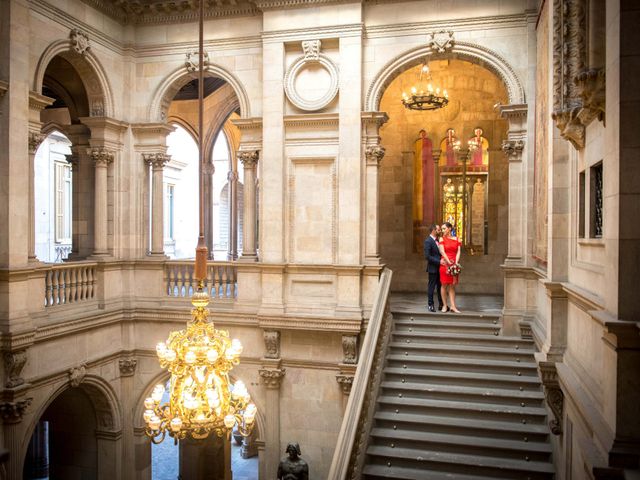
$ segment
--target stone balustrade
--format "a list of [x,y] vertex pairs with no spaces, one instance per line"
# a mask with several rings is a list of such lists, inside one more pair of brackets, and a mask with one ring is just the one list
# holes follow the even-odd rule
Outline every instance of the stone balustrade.
[[[217,298],[224,299],[235,299],[237,296],[237,267],[235,263],[231,262],[210,262],[207,267],[207,278],[205,284],[205,288],[213,300]],[[188,261],[168,261],[165,265],[166,291],[167,295],[171,297],[190,297],[198,285],[194,277],[194,262],[190,260]]]
[[49,307],[80,302],[93,299],[95,297],[97,278],[96,271],[97,263],[93,262],[84,262],[80,263],[57,264],[49,266],[46,270],[45,275],[45,290],[44,301],[45,307]]

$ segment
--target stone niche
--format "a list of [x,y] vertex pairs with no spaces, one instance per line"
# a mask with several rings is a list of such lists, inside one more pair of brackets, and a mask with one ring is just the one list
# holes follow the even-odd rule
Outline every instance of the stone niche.
[[[415,111],[406,109],[401,102],[402,92],[409,92],[412,85],[417,82],[421,65],[410,68],[395,78],[390,84],[382,97],[380,110],[388,114],[389,120],[381,129],[381,144],[387,149],[381,167],[380,204],[380,246],[382,259],[395,273],[393,291],[426,291],[426,268],[421,245],[416,244],[412,217],[413,199],[414,144],[421,129],[425,129],[434,149],[438,151],[448,129],[453,127],[464,151],[476,127],[481,127],[488,142],[489,157],[486,219],[488,224],[487,253],[463,249],[461,261],[463,268],[458,292],[501,294],[503,289],[503,278],[500,268],[507,251],[508,161],[501,148],[508,126],[495,107],[497,103],[508,104],[507,88],[498,77],[484,67],[460,60],[436,60],[429,63],[434,85],[447,90],[451,101],[445,108],[433,111]],[[436,196],[435,211],[438,222],[442,221],[442,207]],[[441,189],[440,172],[436,171],[435,189]]]

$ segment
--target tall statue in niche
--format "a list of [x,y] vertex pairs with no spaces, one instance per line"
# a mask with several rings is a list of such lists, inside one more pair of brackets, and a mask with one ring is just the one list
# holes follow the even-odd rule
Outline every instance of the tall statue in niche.
[[298,443],[289,443],[286,448],[286,452],[288,456],[282,459],[278,467],[277,476],[278,480],[309,480],[309,468],[307,463],[300,457],[301,451]]
[[440,167],[454,167],[457,165],[456,154],[456,150],[459,146],[460,143],[455,134],[455,130],[453,128],[449,128],[446,133],[446,137],[442,141],[440,146],[441,152],[439,163]]
[[428,226],[435,221],[435,207],[434,203],[435,193],[435,167],[432,152],[433,149],[432,142],[428,137],[425,129],[420,130],[418,139],[414,142],[413,195],[413,223],[414,251],[419,251],[427,234]]
[[473,152],[471,160],[471,166],[473,167],[488,166],[489,162],[489,143],[487,139],[483,135],[483,129],[479,127],[474,129],[474,136],[469,141],[474,142],[477,147]]

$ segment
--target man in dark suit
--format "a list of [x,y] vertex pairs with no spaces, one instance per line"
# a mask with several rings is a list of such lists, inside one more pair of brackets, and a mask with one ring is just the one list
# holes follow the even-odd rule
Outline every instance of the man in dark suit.
[[439,302],[438,311],[442,309],[443,304],[441,294],[440,271],[440,264],[441,256],[437,242],[437,238],[440,229],[439,225],[433,224],[430,227],[430,235],[424,240],[424,256],[427,261],[428,283],[428,310],[431,312],[435,312],[433,295],[436,288]]

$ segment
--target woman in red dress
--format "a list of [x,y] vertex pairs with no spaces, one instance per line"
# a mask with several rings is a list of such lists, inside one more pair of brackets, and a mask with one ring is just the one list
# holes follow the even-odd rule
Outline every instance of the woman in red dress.
[[[461,242],[455,237],[451,237],[452,224],[446,221],[442,226],[442,240],[439,245],[441,256],[440,276],[441,284],[441,293],[443,301],[443,305],[442,312],[452,311],[458,313],[460,313],[455,304],[455,285],[458,284],[458,275],[450,275],[447,270],[450,265],[459,264],[461,252]],[[447,308],[447,297],[449,304]]]

